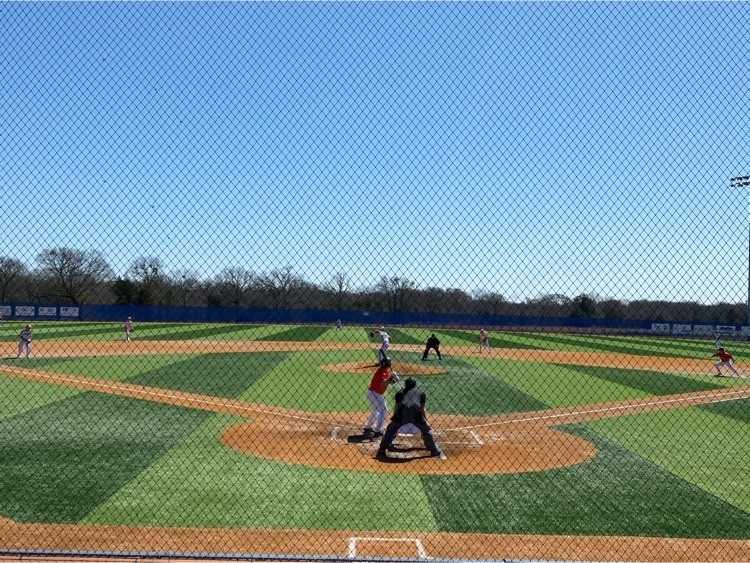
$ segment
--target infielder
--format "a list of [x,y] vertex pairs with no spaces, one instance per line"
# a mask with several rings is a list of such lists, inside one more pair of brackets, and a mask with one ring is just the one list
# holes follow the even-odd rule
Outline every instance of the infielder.
[[737,371],[732,364],[733,356],[725,351],[724,347],[719,347],[716,353],[715,353],[710,357],[717,357],[720,359],[715,363],[715,367],[717,371],[716,377],[723,377],[720,367],[724,366],[728,367],[737,377],[742,377]]
[[390,338],[386,331],[384,326],[381,326],[380,329],[375,330],[371,332],[371,336],[378,335],[381,340],[381,345],[378,351],[378,363],[382,364],[383,360],[387,359],[387,352],[386,352],[389,347]]
[[384,395],[389,385],[398,383],[399,379],[398,375],[391,368],[391,361],[386,358],[380,362],[380,367],[376,370],[366,391],[366,396],[370,405],[371,413],[366,423],[363,434],[365,438],[379,437],[383,436],[383,426],[388,410]]
[[24,329],[20,332],[19,336],[19,340],[18,351],[17,357],[21,357],[22,353],[25,354],[25,358],[29,358],[31,351],[30,345],[32,340],[32,328],[30,324],[27,324]]
[[132,317],[128,317],[123,326],[124,326],[124,330],[125,334],[124,341],[126,342],[130,342],[131,340],[131,334],[133,327],[133,322],[131,318]]

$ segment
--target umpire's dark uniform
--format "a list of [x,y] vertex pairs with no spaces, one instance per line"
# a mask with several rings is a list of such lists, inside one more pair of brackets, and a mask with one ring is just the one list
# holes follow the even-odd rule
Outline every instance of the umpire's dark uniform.
[[426,397],[425,393],[416,387],[416,381],[409,377],[405,382],[405,388],[396,393],[394,413],[386,429],[377,453],[377,457],[387,457],[386,451],[391,445],[400,427],[409,423],[413,424],[420,430],[425,447],[432,456],[441,456],[442,452],[435,442],[431,429],[426,420],[425,413],[425,407]]
[[440,343],[439,339],[433,333],[427,340],[425,349],[422,358],[423,361],[427,359],[430,349],[434,349],[440,361],[442,359],[441,354],[439,349]]

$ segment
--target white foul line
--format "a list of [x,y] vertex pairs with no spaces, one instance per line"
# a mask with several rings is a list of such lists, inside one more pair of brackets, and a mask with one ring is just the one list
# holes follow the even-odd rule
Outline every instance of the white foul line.
[[[726,398],[720,398],[724,395],[714,394],[700,395],[652,401],[641,403],[632,403],[624,405],[598,408],[545,415],[541,415],[535,416],[468,426],[451,428],[447,430],[457,431],[460,430],[468,430],[485,427],[490,427],[527,422],[555,419],[562,419],[567,417],[593,414],[603,412],[613,412],[623,410],[631,410],[643,407],[656,406],[679,402],[685,402],[700,399],[708,399],[716,397],[716,400],[698,404],[709,404],[734,401],[748,398],[749,388],[743,388],[745,393],[739,396]],[[733,389],[728,393],[737,393],[737,390]],[[684,406],[696,406],[688,404]]]

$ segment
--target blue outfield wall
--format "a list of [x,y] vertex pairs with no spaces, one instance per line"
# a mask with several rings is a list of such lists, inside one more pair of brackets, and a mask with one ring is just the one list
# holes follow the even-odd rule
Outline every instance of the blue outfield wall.
[[[91,322],[123,322],[129,315],[136,322],[207,323],[301,324],[334,325],[339,318],[344,325],[369,327],[384,326],[416,326],[440,328],[465,328],[472,327],[528,329],[533,330],[555,329],[582,330],[598,329],[640,332],[654,332],[655,324],[667,329],[660,331],[669,334],[670,323],[656,323],[650,320],[595,319],[581,318],[528,316],[508,316],[460,314],[412,313],[313,310],[307,309],[215,308],[207,307],[129,306],[111,305],[86,305],[76,306],[66,305],[19,303],[0,305],[0,311],[5,319],[42,320],[75,320]],[[700,325],[707,329],[712,325]]]

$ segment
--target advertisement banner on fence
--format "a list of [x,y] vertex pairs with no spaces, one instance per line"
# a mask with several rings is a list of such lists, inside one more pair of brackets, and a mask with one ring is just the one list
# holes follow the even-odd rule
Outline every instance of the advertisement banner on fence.
[[685,335],[690,336],[692,333],[692,325],[688,324],[674,324],[672,327],[672,335]]
[[713,327],[710,325],[693,325],[693,336],[709,336],[713,335]]
[[57,315],[57,307],[41,306],[38,309],[38,315],[41,317],[53,317]]
[[15,306],[15,317],[35,317],[35,310],[34,306]]
[[79,313],[80,307],[60,307],[60,317],[64,317],[69,318],[73,317],[75,318],[79,317]]
[[670,323],[652,323],[651,328],[652,332],[656,334],[670,334]]

